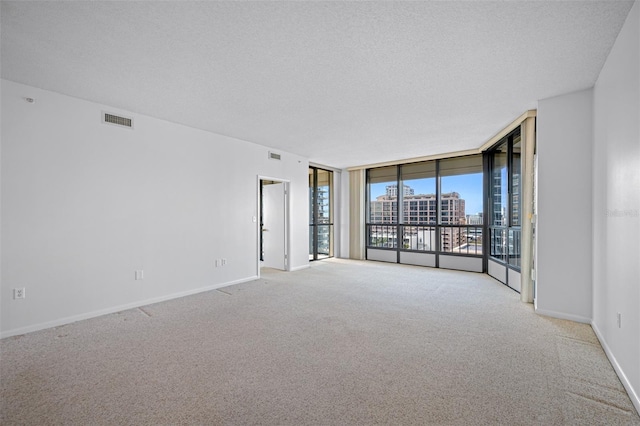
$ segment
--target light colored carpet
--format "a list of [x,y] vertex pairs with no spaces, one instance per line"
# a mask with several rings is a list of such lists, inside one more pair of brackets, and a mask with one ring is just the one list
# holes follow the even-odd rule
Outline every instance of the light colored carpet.
[[485,275],[389,264],[332,259],[313,263],[310,269],[291,273],[264,270],[260,280],[7,339],[1,340],[1,423],[35,425],[165,424],[304,425],[399,424],[485,425],[572,424],[640,425],[638,416],[589,325],[540,317],[514,292]]

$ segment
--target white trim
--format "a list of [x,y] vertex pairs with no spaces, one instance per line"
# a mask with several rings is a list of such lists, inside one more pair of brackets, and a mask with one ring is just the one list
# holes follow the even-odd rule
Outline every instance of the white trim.
[[114,313],[149,305],[170,300],[184,297],[233,285],[255,280],[259,278],[257,275],[248,277],[228,282],[216,284],[191,290],[176,293],[117,306],[81,314],[46,322],[10,330],[0,333],[0,339],[28,333],[59,326]]
[[291,267],[290,270],[292,272],[306,269],[310,268],[310,265],[308,264],[299,266],[293,267]]
[[628,394],[630,399],[638,413],[640,413],[640,398],[638,394],[634,389],[612,352],[603,336],[600,332],[596,324],[592,320],[591,326],[603,349]]
[[518,127],[526,120],[533,117],[537,117],[537,108],[532,110],[528,110],[517,118],[495,135],[483,144],[478,150],[481,152],[486,150],[490,148],[498,142],[505,136]]
[[591,324],[592,320],[589,318],[577,315],[570,314],[554,311],[535,308],[535,313],[541,315],[550,317],[578,322],[580,323]]

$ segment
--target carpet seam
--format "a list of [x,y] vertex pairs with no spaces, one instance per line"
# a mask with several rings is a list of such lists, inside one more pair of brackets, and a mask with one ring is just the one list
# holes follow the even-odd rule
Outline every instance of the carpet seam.
[[616,409],[623,412],[624,414],[631,415],[635,413],[632,411],[619,406],[600,399],[594,398],[590,396],[582,394],[568,390],[566,390],[565,393],[579,397],[590,401],[598,403],[602,405]]

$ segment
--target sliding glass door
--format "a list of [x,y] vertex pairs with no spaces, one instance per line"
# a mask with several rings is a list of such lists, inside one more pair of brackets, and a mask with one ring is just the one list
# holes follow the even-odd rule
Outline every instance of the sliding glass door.
[[487,153],[488,167],[490,171],[489,184],[489,212],[490,216],[489,231],[489,248],[488,273],[497,279],[520,292],[521,240],[521,210],[521,137],[519,128],[503,139]]

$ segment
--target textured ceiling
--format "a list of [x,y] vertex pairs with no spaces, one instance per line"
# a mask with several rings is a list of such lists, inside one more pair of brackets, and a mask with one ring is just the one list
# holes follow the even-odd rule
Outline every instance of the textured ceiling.
[[319,164],[342,167],[477,148],[524,111],[536,107],[537,100],[593,86],[633,1],[571,1],[283,2],[1,2],[2,70],[3,78],[300,154]]

